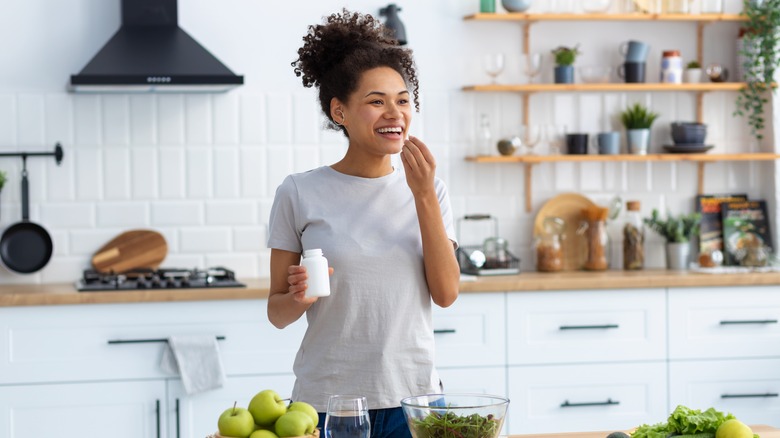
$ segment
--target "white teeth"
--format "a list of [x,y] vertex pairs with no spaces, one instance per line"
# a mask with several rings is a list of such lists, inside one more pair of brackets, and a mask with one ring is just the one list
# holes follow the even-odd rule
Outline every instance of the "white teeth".
[[390,127],[386,128],[379,128],[376,132],[383,133],[400,133],[404,130],[403,129],[399,127]]

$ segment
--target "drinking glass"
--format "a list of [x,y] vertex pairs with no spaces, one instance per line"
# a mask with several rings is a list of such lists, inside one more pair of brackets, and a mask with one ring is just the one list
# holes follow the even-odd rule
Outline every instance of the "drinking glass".
[[550,150],[550,155],[561,155],[565,145],[565,138],[567,131],[567,127],[564,125],[560,125],[550,124],[545,127],[547,141],[549,142]]
[[523,69],[525,75],[529,84],[534,82],[535,77],[539,75],[542,72],[543,56],[541,53],[531,53],[529,54],[522,55]]
[[542,137],[542,130],[540,125],[532,125],[524,125],[520,127],[520,138],[525,146],[527,151],[527,155],[536,155],[534,151],[534,147],[538,144]]
[[329,399],[327,411],[323,430],[326,438],[370,438],[370,425],[369,414],[366,397],[357,395],[332,395]]
[[485,54],[483,58],[483,66],[487,74],[491,76],[491,84],[497,84],[496,77],[503,71],[504,67],[504,53],[493,53],[491,54]]

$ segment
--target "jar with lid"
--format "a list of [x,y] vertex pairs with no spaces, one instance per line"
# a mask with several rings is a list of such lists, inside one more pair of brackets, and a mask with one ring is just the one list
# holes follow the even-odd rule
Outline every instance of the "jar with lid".
[[644,226],[640,211],[642,204],[638,201],[629,201],[626,203],[627,209],[623,231],[623,264],[625,270],[641,270],[644,266]]
[[555,272],[563,270],[563,233],[565,228],[565,224],[564,220],[558,217],[546,217],[543,222],[543,230],[536,238],[535,246],[536,254],[536,267],[538,272]]
[[601,271],[606,270],[609,266],[608,258],[609,244],[609,238],[606,225],[609,209],[601,207],[596,206],[583,210],[584,220],[578,230],[578,233],[584,236],[587,243],[587,257],[584,265],[584,269],[594,271]]
[[683,61],[680,52],[677,50],[665,50],[662,54],[660,83],[670,83],[681,84],[682,82],[683,68]]

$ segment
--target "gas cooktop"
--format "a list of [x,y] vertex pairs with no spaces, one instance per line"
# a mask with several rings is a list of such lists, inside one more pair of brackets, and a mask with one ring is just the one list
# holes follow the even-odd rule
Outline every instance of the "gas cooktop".
[[131,270],[120,274],[110,273],[101,273],[93,269],[85,270],[81,279],[75,283],[76,289],[82,292],[121,290],[168,289],[217,288],[247,287],[246,285],[237,281],[233,271],[219,266],[202,270],[197,268],[193,269],[160,269],[156,270],[146,269]]

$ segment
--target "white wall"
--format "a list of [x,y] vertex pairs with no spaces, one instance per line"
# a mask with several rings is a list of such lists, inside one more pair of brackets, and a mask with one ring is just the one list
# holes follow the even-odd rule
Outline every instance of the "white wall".
[[[0,150],[50,151],[57,140],[65,146],[65,160],[58,168],[52,159],[29,159],[32,220],[44,225],[55,239],[55,254],[47,267],[34,275],[17,275],[0,268],[0,283],[74,281],[97,248],[125,229],[147,227],[161,230],[169,242],[167,267],[226,265],[243,277],[267,276],[269,251],[265,248],[266,223],[275,188],[285,175],[338,161],[346,146],[341,136],[323,130],[314,92],[303,88],[290,67],[308,25],[343,6],[375,14],[387,2],[316,0],[287,1],[231,0],[179,0],[179,24],[238,74],[245,74],[246,85],[224,94],[132,94],[78,95],[64,91],[69,75],[78,72],[119,27],[119,0],[6,1],[0,24]],[[488,50],[506,52],[509,66],[499,79],[506,83],[523,81],[519,66],[523,27],[517,23],[463,21],[463,16],[477,11],[478,0],[400,1],[401,16],[418,63],[422,90],[422,113],[416,116],[412,131],[426,141],[439,159],[439,174],[448,183],[456,216],[484,211],[499,216],[501,233],[523,259],[523,268],[531,268],[531,229],[536,210],[558,192],[577,191],[605,204],[612,196],[641,200],[645,213],[658,206],[674,212],[691,211],[696,188],[696,165],[681,163],[605,163],[541,165],[534,167],[533,213],[523,209],[523,167],[468,163],[462,158],[472,151],[479,113],[490,114],[496,136],[509,131],[521,120],[519,95],[461,92],[461,86],[488,82],[480,64],[480,54]],[[551,81],[551,48],[579,43],[583,54],[576,64],[619,63],[618,43],[635,38],[652,44],[647,75],[654,81],[662,49],[680,49],[687,61],[695,56],[696,25],[689,23],[535,23],[531,29],[531,50],[547,53],[544,81]],[[695,119],[695,95],[682,93],[533,95],[531,123],[562,124],[589,133],[615,128],[615,114],[628,103],[641,100],[663,115],[655,125],[652,152],[668,141],[668,121]],[[732,118],[736,93],[709,93],[703,103],[714,152],[758,151],[742,120]],[[707,164],[705,182],[707,192],[745,191],[752,197],[774,196],[774,166],[766,163]],[[736,23],[707,25],[705,63],[720,62],[734,70]],[[0,159],[0,169],[8,171],[10,180],[0,196],[0,228],[20,220],[19,189],[20,159]],[[649,266],[663,266],[659,239],[651,237]],[[737,11],[742,0],[726,0],[730,11]],[[462,235],[464,242],[484,236]]]

